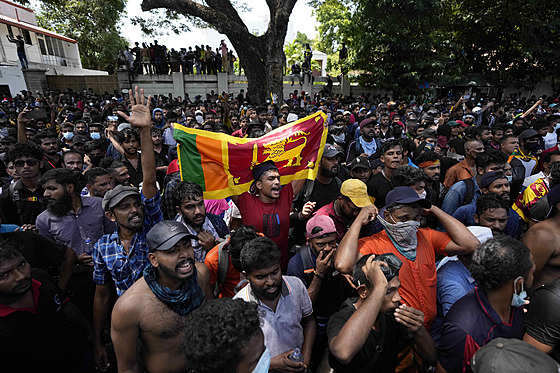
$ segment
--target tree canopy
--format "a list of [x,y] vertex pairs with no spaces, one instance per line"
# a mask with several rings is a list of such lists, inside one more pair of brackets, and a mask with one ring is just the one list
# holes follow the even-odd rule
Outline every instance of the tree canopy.
[[[126,4],[126,0],[41,0],[35,10],[39,26],[77,40],[79,47],[82,66],[86,68],[103,70],[114,63],[119,51],[123,50],[128,43],[121,35],[120,27],[122,15]],[[30,1],[22,0],[18,2],[28,6]]]
[[318,48],[332,55],[338,50],[342,42],[346,42],[348,49],[347,68],[354,71],[362,83],[370,86],[400,91],[414,91],[425,81],[430,83],[453,82],[468,74],[477,73],[492,84],[514,84],[520,87],[531,88],[544,79],[559,77],[558,66],[560,50],[558,31],[560,5],[542,0],[453,0],[449,1],[437,0],[313,0],[309,3],[315,7],[319,33]]

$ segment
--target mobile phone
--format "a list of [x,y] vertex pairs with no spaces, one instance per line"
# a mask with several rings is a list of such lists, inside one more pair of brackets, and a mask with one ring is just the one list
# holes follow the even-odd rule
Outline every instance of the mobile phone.
[[47,117],[46,113],[44,109],[33,109],[31,110],[26,112],[26,118],[29,119],[42,119]]

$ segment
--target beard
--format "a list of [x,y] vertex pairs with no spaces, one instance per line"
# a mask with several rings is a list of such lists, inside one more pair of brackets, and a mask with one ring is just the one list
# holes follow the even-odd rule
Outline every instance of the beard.
[[[158,264],[157,270],[159,271],[167,277],[174,281],[178,281],[181,282],[185,281],[193,276],[194,272],[194,268],[195,264],[194,259],[190,258],[181,261],[176,264],[175,268],[171,268],[166,266],[161,263]],[[183,266],[186,262],[190,262],[192,269],[193,267],[193,272],[186,278],[182,277],[177,274],[179,267]]]
[[[282,289],[281,286],[281,282],[275,284],[275,285],[271,286],[257,287],[250,281],[252,290],[255,294],[257,298],[266,300],[271,301],[275,300],[280,294]],[[273,287],[277,287],[274,293],[267,292],[267,290],[273,288]]]
[[[143,229],[144,225],[144,215],[139,213],[132,215],[131,215],[128,219],[126,228],[134,232],[139,232]],[[135,222],[131,222],[133,218],[137,217],[138,216],[140,217],[139,221]]]
[[321,168],[321,174],[326,177],[333,178],[331,177],[336,177],[338,174],[338,166],[335,166],[330,169],[326,168]]
[[72,206],[72,198],[69,192],[65,190],[63,195],[57,200],[48,202],[47,209],[48,211],[57,216],[63,216],[67,214],[71,210]]

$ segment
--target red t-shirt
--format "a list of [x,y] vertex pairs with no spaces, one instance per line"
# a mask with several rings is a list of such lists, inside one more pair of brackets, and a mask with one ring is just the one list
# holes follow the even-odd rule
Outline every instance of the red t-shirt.
[[435,261],[436,254],[445,254],[445,248],[451,240],[447,233],[441,232],[426,228],[418,229],[417,237],[418,243],[416,260],[412,261],[403,256],[396,248],[384,230],[370,237],[363,238],[358,241],[359,251],[362,255],[392,253],[396,255],[403,263],[399,273],[401,284],[399,291],[404,303],[423,312],[425,316],[424,326],[428,329],[435,318],[437,313],[436,302],[436,293],[437,277]]
[[289,183],[282,188],[279,198],[272,203],[264,203],[257,197],[247,192],[240,195],[237,202],[242,218],[243,225],[253,225],[257,231],[262,233],[276,243],[281,252],[281,267],[286,270],[288,263],[288,236],[290,225],[290,211],[294,196],[292,185]]

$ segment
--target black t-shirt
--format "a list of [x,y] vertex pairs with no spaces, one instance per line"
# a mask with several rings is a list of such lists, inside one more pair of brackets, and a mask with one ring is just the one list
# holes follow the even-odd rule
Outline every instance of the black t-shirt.
[[391,182],[387,179],[385,177],[382,172],[377,173],[379,174],[374,175],[368,180],[367,185],[368,194],[375,199],[374,205],[378,208],[385,206],[386,197],[388,192],[392,190]]
[[19,199],[14,197],[16,194],[11,192],[9,188],[5,189],[0,197],[0,208],[3,215],[3,223],[20,225],[27,224],[35,224],[38,215],[45,210],[42,202],[44,199],[44,189],[39,185],[36,190],[32,192],[27,189],[20,180],[14,185],[14,190],[17,190],[19,194]]
[[36,306],[35,314],[29,310],[15,310],[0,306],[0,358],[2,362],[2,371],[9,372],[40,372],[52,368],[59,372],[72,372],[82,360],[88,343],[84,331],[81,327],[73,325],[63,312],[64,305],[67,301],[66,295],[51,281],[46,273],[40,270],[32,270],[32,277],[35,283],[32,287]]
[[309,200],[316,203],[314,210],[315,211],[326,205],[330,203],[337,197],[340,195],[340,188],[338,183],[334,177],[329,184],[323,184],[317,180],[314,181],[314,185],[313,190],[309,198]]
[[[330,366],[338,373],[346,372],[359,373],[368,373],[372,372],[381,373],[387,372],[394,373],[398,363],[398,353],[400,348],[411,344],[411,340],[410,335],[404,327],[397,323],[392,314],[380,314],[379,330],[371,330],[364,344],[348,365],[342,365],[330,352],[329,357]],[[341,330],[356,310],[353,304],[357,302],[357,298],[349,298],[342,305],[340,311],[330,317],[327,329],[327,333],[329,342],[340,333]]]
[[557,311],[560,309],[560,279],[557,279],[535,290],[534,294],[531,300],[529,311],[525,319],[525,332],[542,344],[550,346],[555,345],[555,347],[549,355],[560,363],[560,312]]

